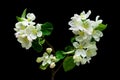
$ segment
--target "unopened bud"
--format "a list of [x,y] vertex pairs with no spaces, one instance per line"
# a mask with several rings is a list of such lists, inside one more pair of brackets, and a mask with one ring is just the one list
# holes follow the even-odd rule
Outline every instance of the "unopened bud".
[[50,68],[54,68],[56,66],[54,62],[53,61],[50,65]]
[[76,55],[73,56],[74,62],[80,62],[81,61],[81,57],[79,56],[74,56]]
[[37,64],[38,63],[42,62],[42,58],[40,57],[39,56],[36,60]]
[[48,48],[47,47],[46,52],[50,54],[52,52],[52,48]]

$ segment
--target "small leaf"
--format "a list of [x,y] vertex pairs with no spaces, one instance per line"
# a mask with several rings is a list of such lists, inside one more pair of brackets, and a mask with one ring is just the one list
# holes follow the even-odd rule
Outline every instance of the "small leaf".
[[45,39],[41,38],[38,38],[38,42],[41,46],[42,45],[45,43]]
[[97,30],[103,31],[105,28],[106,30],[107,24],[106,25],[104,24],[99,24],[98,28],[97,26],[96,29]]
[[65,49],[65,51],[70,51],[74,49],[74,47],[72,46],[66,46]]
[[65,53],[64,51],[58,51],[55,53],[57,60],[58,58],[58,61],[64,58],[65,56],[64,52]]
[[47,64],[44,66],[40,65],[40,69],[42,70],[46,70],[48,66],[48,64]]
[[23,21],[23,19],[17,16],[16,17],[16,18],[18,22]]
[[73,61],[73,56],[69,56],[65,58],[63,63],[63,67],[65,72],[72,70],[75,66],[74,59]]
[[40,52],[41,52],[43,48],[42,45],[39,44],[38,39],[34,40],[32,43],[32,47],[35,51]]
[[42,27],[41,31],[42,31],[44,36],[48,36],[51,35],[51,34],[53,30],[53,25],[49,22],[44,23],[41,27]]
[[71,43],[73,43],[75,41],[75,37],[72,37],[71,39]]
[[27,9],[24,9],[24,10],[21,16],[23,18],[25,18]]

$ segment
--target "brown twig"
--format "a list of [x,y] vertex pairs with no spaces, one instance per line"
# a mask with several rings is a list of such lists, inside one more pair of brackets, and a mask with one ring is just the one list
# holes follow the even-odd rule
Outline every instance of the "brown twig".
[[52,52],[55,53],[55,50],[53,46],[46,40],[45,39],[46,44],[50,47],[52,48]]
[[52,69],[52,73],[51,80],[54,80],[56,74],[62,66],[62,62],[59,67],[55,70],[56,69]]
[[[52,74],[51,72],[52,76],[51,74],[51,80],[54,80],[55,76],[58,71],[62,66],[62,62],[55,71],[55,69],[52,69]],[[47,45],[52,48],[52,52],[55,53],[55,50],[53,46],[46,40],[45,40]]]

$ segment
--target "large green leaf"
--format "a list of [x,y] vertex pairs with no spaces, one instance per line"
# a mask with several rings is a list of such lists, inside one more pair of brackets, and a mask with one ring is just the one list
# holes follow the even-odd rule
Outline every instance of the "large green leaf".
[[63,67],[65,72],[72,70],[75,66],[74,59],[73,61],[73,56],[69,56],[65,58],[63,63]]
[[97,26],[96,29],[97,30],[103,31],[105,28],[106,30],[107,24],[106,25],[104,24],[99,24],[98,28]]
[[57,51],[55,54],[56,57],[58,61],[64,58],[65,56],[64,52],[65,53],[64,51]]
[[53,25],[49,22],[47,22],[43,24],[42,25],[41,27],[43,28],[41,30],[43,34],[43,36],[47,36],[51,35],[51,34],[53,30]]

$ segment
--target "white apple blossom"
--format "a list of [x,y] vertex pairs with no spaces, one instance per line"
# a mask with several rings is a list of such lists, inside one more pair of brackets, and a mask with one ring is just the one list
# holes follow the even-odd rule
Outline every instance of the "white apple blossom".
[[27,37],[22,38],[24,37],[19,37],[18,36],[17,41],[20,42],[23,48],[28,49],[32,46],[32,42],[27,39]]
[[72,32],[76,34],[78,34],[75,32],[82,31],[88,34],[88,35],[92,35],[93,31],[98,25],[102,23],[102,20],[98,20],[99,16],[96,17],[95,21],[88,19],[87,19],[91,13],[90,9],[87,13],[86,15],[84,11],[79,15],[78,14],[74,14],[74,16],[70,19],[72,20],[67,23],[71,26],[69,29],[70,30],[74,31]]
[[97,26],[98,28],[98,25],[102,23],[104,21],[100,19],[100,20],[97,19],[101,16],[96,16],[96,17],[95,21],[92,21],[91,19],[91,24],[94,30]]
[[68,23],[70,26],[69,30],[73,30],[72,31],[75,35],[75,41],[73,43],[74,48],[75,48],[73,57],[74,61],[78,67],[81,64],[79,63],[84,64],[87,62],[89,62],[90,59],[91,61],[91,57],[95,56],[97,54],[96,50],[97,52],[96,42],[94,41],[99,41],[100,39],[103,35],[103,33],[99,30],[95,28],[99,27],[100,24],[102,24],[102,20],[97,18],[99,18],[99,16],[96,16],[95,21],[93,20],[88,19],[89,15],[90,17],[91,11],[89,10],[86,14],[85,11],[81,12],[80,15],[76,14],[74,14],[74,15]]
[[80,14],[80,18],[83,20],[87,19],[90,15],[91,14],[91,10],[89,10],[85,15],[85,11],[84,11]]
[[80,17],[80,20],[78,16],[78,18],[76,17],[73,19],[68,23],[71,27],[70,26],[69,30],[78,31],[79,31],[79,30],[84,32],[90,35],[91,35],[93,30],[92,23],[89,19],[83,21],[83,19],[82,21]]
[[90,63],[91,57],[85,57],[87,58],[82,58],[81,60],[81,64],[83,64]]
[[32,41],[36,39],[37,37],[41,37],[42,36],[41,25],[43,24],[36,24],[35,26],[35,22],[32,21],[35,20],[35,15],[32,13],[28,13],[27,16],[27,18],[22,18],[23,20],[19,22],[16,23],[15,26],[14,30],[16,31],[15,35],[17,39],[18,37],[18,40],[21,44],[23,48],[29,49],[32,45]]
[[79,66],[81,62],[81,64],[86,64],[84,63],[89,62],[90,59],[91,61],[91,57],[95,56],[97,54],[96,49],[97,51],[96,43],[94,42],[86,42],[85,40],[80,43],[81,42],[73,42],[73,46],[75,47],[75,52],[73,56],[74,64],[75,62],[77,66]]
[[14,30],[17,31],[23,30],[27,27],[22,23],[24,22],[17,22],[15,25],[15,26]]
[[36,32],[37,36],[37,37],[41,37],[42,35],[41,26],[43,25],[38,23],[36,26],[37,34]]
[[100,30],[94,30],[92,34],[93,38],[97,41],[101,40],[100,39],[101,36],[102,38],[103,34]]
[[28,13],[26,16],[28,20],[32,21],[35,20],[36,17],[35,17],[34,13]]
[[77,37],[76,35],[75,38],[76,41],[81,43],[83,41],[88,42],[86,41],[90,41],[92,37],[85,33],[80,31]]

